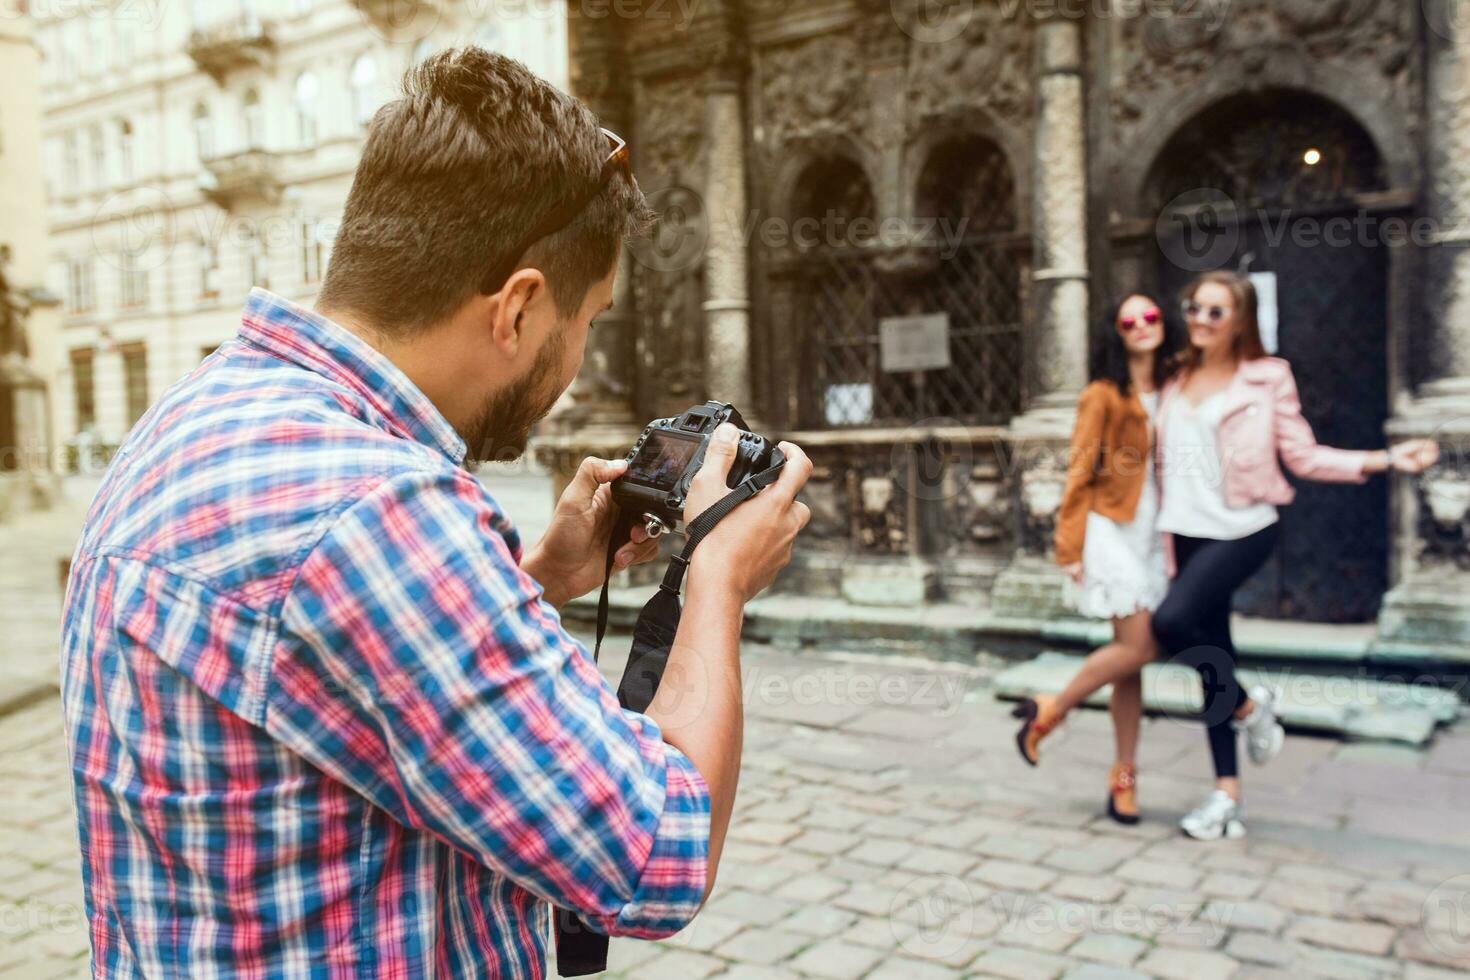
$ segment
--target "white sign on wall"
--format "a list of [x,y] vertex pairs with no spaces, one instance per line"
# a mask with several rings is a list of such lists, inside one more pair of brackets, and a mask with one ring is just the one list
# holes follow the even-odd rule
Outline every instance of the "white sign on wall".
[[951,365],[949,341],[949,318],[946,312],[926,315],[884,318],[880,320],[880,356],[882,371],[890,373],[947,369]]
[[1275,355],[1279,349],[1279,318],[1278,283],[1277,274],[1273,272],[1259,272],[1249,274],[1249,279],[1256,289],[1258,301],[1258,317],[1261,339],[1268,354]]

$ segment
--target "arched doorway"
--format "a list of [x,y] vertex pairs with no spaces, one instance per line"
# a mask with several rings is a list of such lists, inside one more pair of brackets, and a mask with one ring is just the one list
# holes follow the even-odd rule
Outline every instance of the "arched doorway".
[[[849,157],[832,155],[811,160],[794,181],[788,203],[792,231],[791,258],[795,319],[802,329],[796,374],[798,426],[818,428],[900,425],[938,417],[976,424],[1006,422],[1023,401],[1021,282],[1014,182],[1005,153],[989,139],[966,135],[940,142],[928,155],[915,189],[914,213],[904,223],[879,223],[872,188],[863,169]],[[881,360],[880,323],[885,317],[946,314],[951,367],[919,373],[885,373]]]
[[[1370,137],[1345,110],[1325,99],[1297,91],[1269,90],[1227,98],[1197,115],[1166,144],[1150,176],[1146,201],[1159,218],[1157,268],[1161,298],[1170,302],[1195,274],[1208,268],[1244,268],[1260,278],[1267,323],[1275,320],[1276,352],[1292,364],[1300,389],[1304,413],[1321,442],[1347,448],[1382,448],[1389,409],[1388,281],[1389,254],[1382,223],[1388,215],[1373,196],[1387,187],[1381,156]],[[1273,559],[1238,595],[1236,610],[1254,615],[1332,622],[1368,621],[1376,616],[1388,581],[1388,485],[1380,476],[1364,487],[1294,482],[1299,496],[1283,513],[1281,542]]]

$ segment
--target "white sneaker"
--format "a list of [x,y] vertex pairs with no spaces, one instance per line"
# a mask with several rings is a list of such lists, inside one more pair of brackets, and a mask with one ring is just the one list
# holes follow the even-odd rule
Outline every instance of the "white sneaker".
[[1214,790],[1202,805],[1181,820],[1181,828],[1186,835],[1198,840],[1214,841],[1222,838],[1237,839],[1245,836],[1245,827],[1240,818],[1241,806],[1222,790]]
[[1235,722],[1236,729],[1245,732],[1249,759],[1256,765],[1263,765],[1276,757],[1282,749],[1284,742],[1284,729],[1277,719],[1274,709],[1277,695],[1265,686],[1256,686],[1248,693],[1253,705],[1252,713],[1244,719]]

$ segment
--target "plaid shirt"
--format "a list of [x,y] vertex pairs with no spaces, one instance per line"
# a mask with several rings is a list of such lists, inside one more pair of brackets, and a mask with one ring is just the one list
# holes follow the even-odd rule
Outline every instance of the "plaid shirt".
[[133,430],[105,475],[74,558],[64,614],[63,694],[95,973],[102,976],[538,977],[545,974],[550,902],[582,912],[609,934],[656,938],[676,932],[696,914],[706,877],[710,803],[704,780],[646,716],[626,711],[520,564],[520,538],[485,488],[462,468],[465,443],[409,379],[359,338],[317,315],[256,289],[237,336],[166,393]]

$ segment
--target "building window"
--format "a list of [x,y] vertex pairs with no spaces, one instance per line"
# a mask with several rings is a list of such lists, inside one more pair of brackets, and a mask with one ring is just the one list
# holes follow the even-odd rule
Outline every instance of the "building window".
[[262,149],[265,144],[264,110],[259,92],[256,88],[249,88],[243,98],[243,115],[245,130],[245,143],[247,149]]
[[212,122],[208,107],[203,101],[195,105],[193,112],[193,124],[197,155],[201,163],[214,157],[214,134]]
[[79,192],[81,180],[80,171],[80,156],[79,135],[74,131],[66,133],[63,139],[64,145],[64,165],[67,184],[67,192],[73,195]]
[[123,119],[118,122],[118,162],[120,181],[125,184],[130,184],[134,178],[134,137],[133,126],[129,120]]
[[244,243],[247,267],[248,283],[251,287],[269,288],[269,265],[264,243],[260,237],[252,230],[248,233]]
[[200,247],[200,261],[199,265],[200,281],[200,299],[211,299],[219,297],[219,254],[217,246],[204,242]]
[[350,82],[353,117],[359,126],[365,126],[370,122],[378,104],[378,68],[376,59],[369,53],[364,53],[355,61],[351,73]]
[[93,311],[95,304],[95,291],[91,261],[87,259],[72,259],[67,262],[67,310],[73,314],[81,314]]
[[94,352],[91,347],[73,349],[70,353],[74,396],[75,424],[78,432],[91,428],[96,423],[95,403]]
[[121,345],[120,350],[123,369],[128,425],[132,426],[146,413],[149,404],[147,376],[147,357],[145,343],[135,342]]
[[314,221],[304,220],[301,226],[301,266],[303,283],[310,284],[318,282],[321,277],[323,261],[323,250],[318,227]]
[[299,144],[304,147],[314,146],[318,139],[318,104],[320,96],[320,84],[315,72],[307,71],[298,76],[294,89]]
[[91,156],[91,176],[94,187],[101,188],[107,186],[108,178],[106,166],[106,147],[103,127],[99,124],[94,124],[89,129],[89,137]]
[[120,269],[120,303],[123,309],[136,309],[146,306],[148,301],[148,270],[140,266],[139,257],[136,252],[125,252],[121,254]]

